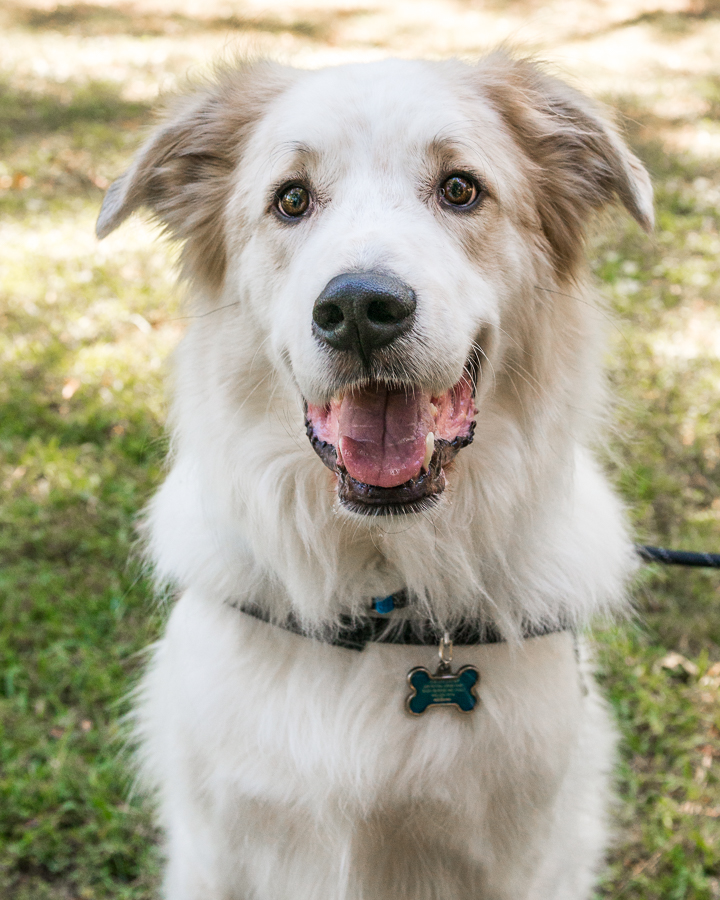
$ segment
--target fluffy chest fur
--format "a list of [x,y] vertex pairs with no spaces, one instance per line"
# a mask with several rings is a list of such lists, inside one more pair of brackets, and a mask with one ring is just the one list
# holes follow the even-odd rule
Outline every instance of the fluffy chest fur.
[[[361,654],[309,641],[221,608],[191,591],[179,601],[145,681],[141,723],[145,770],[161,788],[162,807],[171,842],[170,897],[249,896],[310,900],[318,896],[462,900],[469,897],[572,896],[554,893],[560,883],[578,884],[577,872],[564,872],[564,856],[593,856],[604,835],[602,803],[611,738],[602,709],[578,671],[576,651],[569,633],[528,640],[521,648],[500,644],[459,650],[456,661],[477,666],[481,676],[479,707],[468,717],[440,709],[420,722],[404,713],[407,670],[420,663],[435,668],[435,649],[373,645]],[[573,832],[578,805],[591,826]],[[178,786],[193,785],[189,796]]]

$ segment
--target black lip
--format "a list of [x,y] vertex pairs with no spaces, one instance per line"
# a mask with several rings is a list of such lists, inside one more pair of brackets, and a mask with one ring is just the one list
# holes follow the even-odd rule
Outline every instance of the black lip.
[[[306,432],[313,448],[325,466],[338,476],[338,497],[341,505],[352,512],[364,515],[390,515],[422,512],[436,504],[446,485],[444,469],[449,465],[460,450],[472,443],[476,425],[474,419],[470,423],[468,433],[457,437],[451,441],[436,438],[434,452],[426,471],[402,484],[391,488],[385,488],[357,481],[342,467],[338,465],[336,446],[318,438],[307,414],[307,402],[304,402]],[[474,397],[479,374],[482,368],[481,356],[482,352],[477,343],[466,364],[465,368],[472,381]]]
[[423,511],[436,503],[445,487],[445,475],[442,467],[434,454],[427,471],[398,486],[388,488],[384,488],[359,482],[343,470],[339,470],[338,495],[341,504],[347,509],[356,513],[381,515],[404,514]]
[[387,488],[367,484],[356,480],[343,468],[338,465],[335,445],[321,440],[315,435],[312,423],[306,415],[305,420],[306,432],[315,451],[325,465],[338,476],[338,497],[342,506],[352,512],[367,515],[386,515],[415,513],[425,511],[437,502],[446,485],[444,469],[462,448],[470,444],[474,438],[475,422],[471,422],[468,434],[456,437],[452,442],[437,438],[433,455],[426,471],[398,486]]

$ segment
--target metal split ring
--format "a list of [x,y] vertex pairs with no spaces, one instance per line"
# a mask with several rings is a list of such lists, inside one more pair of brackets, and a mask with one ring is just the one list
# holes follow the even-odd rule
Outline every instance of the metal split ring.
[[449,666],[452,661],[453,655],[453,644],[449,632],[446,631],[441,639],[439,646],[438,653],[442,666]]

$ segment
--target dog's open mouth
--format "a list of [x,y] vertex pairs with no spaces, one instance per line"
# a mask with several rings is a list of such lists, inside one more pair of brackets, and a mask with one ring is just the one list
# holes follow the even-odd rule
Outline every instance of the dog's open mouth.
[[418,513],[433,504],[445,488],[445,470],[460,449],[472,442],[475,423],[475,374],[468,365],[460,381],[442,395],[433,395],[418,387],[392,388],[380,383],[372,383],[360,389],[352,389],[323,406],[306,405],[306,431],[313,447],[325,465],[338,475],[338,495],[342,505],[353,512],[365,514]]

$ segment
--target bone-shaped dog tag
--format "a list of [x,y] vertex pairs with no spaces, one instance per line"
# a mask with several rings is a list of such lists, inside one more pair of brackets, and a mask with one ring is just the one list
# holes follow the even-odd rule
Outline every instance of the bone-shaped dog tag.
[[470,713],[475,707],[478,701],[473,689],[480,677],[478,670],[474,666],[466,665],[453,674],[450,664],[452,657],[452,644],[447,633],[439,645],[440,664],[434,675],[427,668],[420,666],[413,668],[408,674],[407,678],[411,691],[406,701],[406,708],[412,715],[422,715],[430,706],[453,706],[463,713]]

